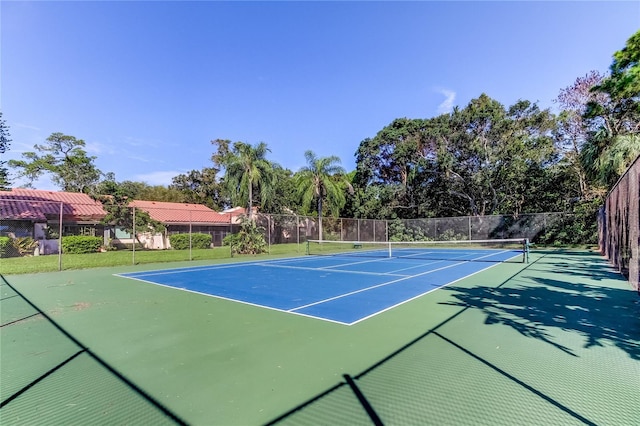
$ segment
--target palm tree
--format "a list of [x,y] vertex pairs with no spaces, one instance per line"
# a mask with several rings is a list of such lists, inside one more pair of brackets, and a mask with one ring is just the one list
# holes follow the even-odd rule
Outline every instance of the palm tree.
[[607,133],[603,131],[597,133],[591,138],[587,140],[583,147],[580,158],[582,163],[594,181],[604,186],[610,190],[618,179],[640,154],[640,135],[634,134],[619,135],[613,138],[608,137]]
[[253,194],[254,188],[259,188],[262,200],[267,197],[274,183],[273,165],[265,158],[266,154],[270,151],[265,143],[261,142],[254,146],[241,142],[235,142],[232,149],[226,153],[221,162],[225,168],[225,172],[224,181],[231,192],[235,202],[241,203],[246,202],[248,210],[249,219],[253,219]]
[[300,169],[296,176],[296,183],[298,192],[302,199],[302,204],[305,209],[309,209],[314,200],[316,203],[318,216],[319,232],[319,239],[323,240],[322,225],[322,219],[324,203],[326,203],[329,210],[336,216],[346,201],[344,192],[345,188],[352,188],[346,177],[344,169],[339,165],[340,161],[339,157],[335,156],[318,158],[312,151],[308,150],[304,154],[308,165]]

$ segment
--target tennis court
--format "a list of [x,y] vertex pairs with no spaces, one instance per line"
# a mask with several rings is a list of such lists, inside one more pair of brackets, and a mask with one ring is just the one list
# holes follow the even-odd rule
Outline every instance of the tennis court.
[[526,263],[517,249],[498,262],[475,259],[486,254],[450,250],[449,260],[376,256],[365,247],[350,247],[347,254],[274,259],[259,258],[216,264],[203,261],[8,276],[1,282],[1,424],[190,424],[194,425],[325,424],[433,424],[502,425],[525,424],[636,424],[640,414],[637,393],[640,370],[640,306],[637,295],[598,253],[586,251],[533,251]]
[[[351,325],[454,282],[493,266],[492,262],[503,262],[512,259],[522,259],[522,251],[508,249],[464,248],[460,249],[444,248],[400,247],[401,254],[388,254],[388,249],[362,247],[361,242],[355,250],[352,242],[332,243],[331,256],[310,256],[298,258],[215,266],[149,271],[123,274],[119,276],[299,315]],[[349,252],[337,252],[338,246],[350,248]]]

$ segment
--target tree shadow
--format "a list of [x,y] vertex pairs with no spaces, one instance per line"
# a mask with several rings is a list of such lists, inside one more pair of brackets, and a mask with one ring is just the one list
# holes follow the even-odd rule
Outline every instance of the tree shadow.
[[[553,252],[553,256],[557,256],[553,261],[553,267],[552,271],[561,273],[567,275],[586,278],[590,280],[595,280],[599,281],[609,279],[620,279],[621,273],[615,270],[613,266],[605,262],[602,262],[600,257],[598,261],[594,261],[594,256],[600,256],[600,253],[589,251],[580,252],[567,250],[558,250]],[[527,270],[532,271],[549,272],[548,267],[542,267],[538,268],[534,265]],[[566,259],[574,260],[572,262]]]
[[539,285],[517,285],[508,287],[478,286],[471,288],[451,286],[447,288],[457,300],[443,304],[481,310],[486,316],[485,324],[502,324],[511,327],[523,336],[538,339],[574,356],[577,356],[572,349],[554,340],[553,328],[579,334],[585,341],[584,348],[604,345],[609,342],[627,353],[632,359],[640,360],[640,304],[633,291],[583,284],[575,284],[548,278],[532,277],[528,278]]

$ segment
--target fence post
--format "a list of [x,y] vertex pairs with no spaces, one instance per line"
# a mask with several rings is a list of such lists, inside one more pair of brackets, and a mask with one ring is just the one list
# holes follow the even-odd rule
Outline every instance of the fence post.
[[132,228],[133,233],[132,256],[132,264],[135,265],[135,256],[136,236],[136,222],[135,211],[135,207],[133,207],[132,210],[133,225]]
[[388,220],[385,220],[385,235],[386,241],[389,241],[389,235],[388,224]]
[[267,217],[268,233],[267,232],[268,238],[268,254],[270,254],[271,244],[271,216],[270,213]]
[[192,212],[193,211],[189,210],[189,261],[192,261]]
[[59,231],[58,252],[58,263],[59,271],[63,270],[62,269],[62,247],[63,225],[63,204],[61,201],[60,205],[59,214]]

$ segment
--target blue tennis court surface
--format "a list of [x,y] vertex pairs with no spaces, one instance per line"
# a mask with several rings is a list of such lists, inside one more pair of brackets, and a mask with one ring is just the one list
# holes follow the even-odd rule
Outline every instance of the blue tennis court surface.
[[[490,263],[469,261],[467,253],[465,259],[439,260],[426,260],[395,258],[360,258],[345,256],[315,256],[176,269],[149,271],[123,274],[119,276],[286,312],[349,325],[356,323],[439,288],[495,265]],[[505,261],[523,254],[516,251],[505,250],[493,251],[485,250],[477,254],[478,258],[491,257],[493,261]]]

